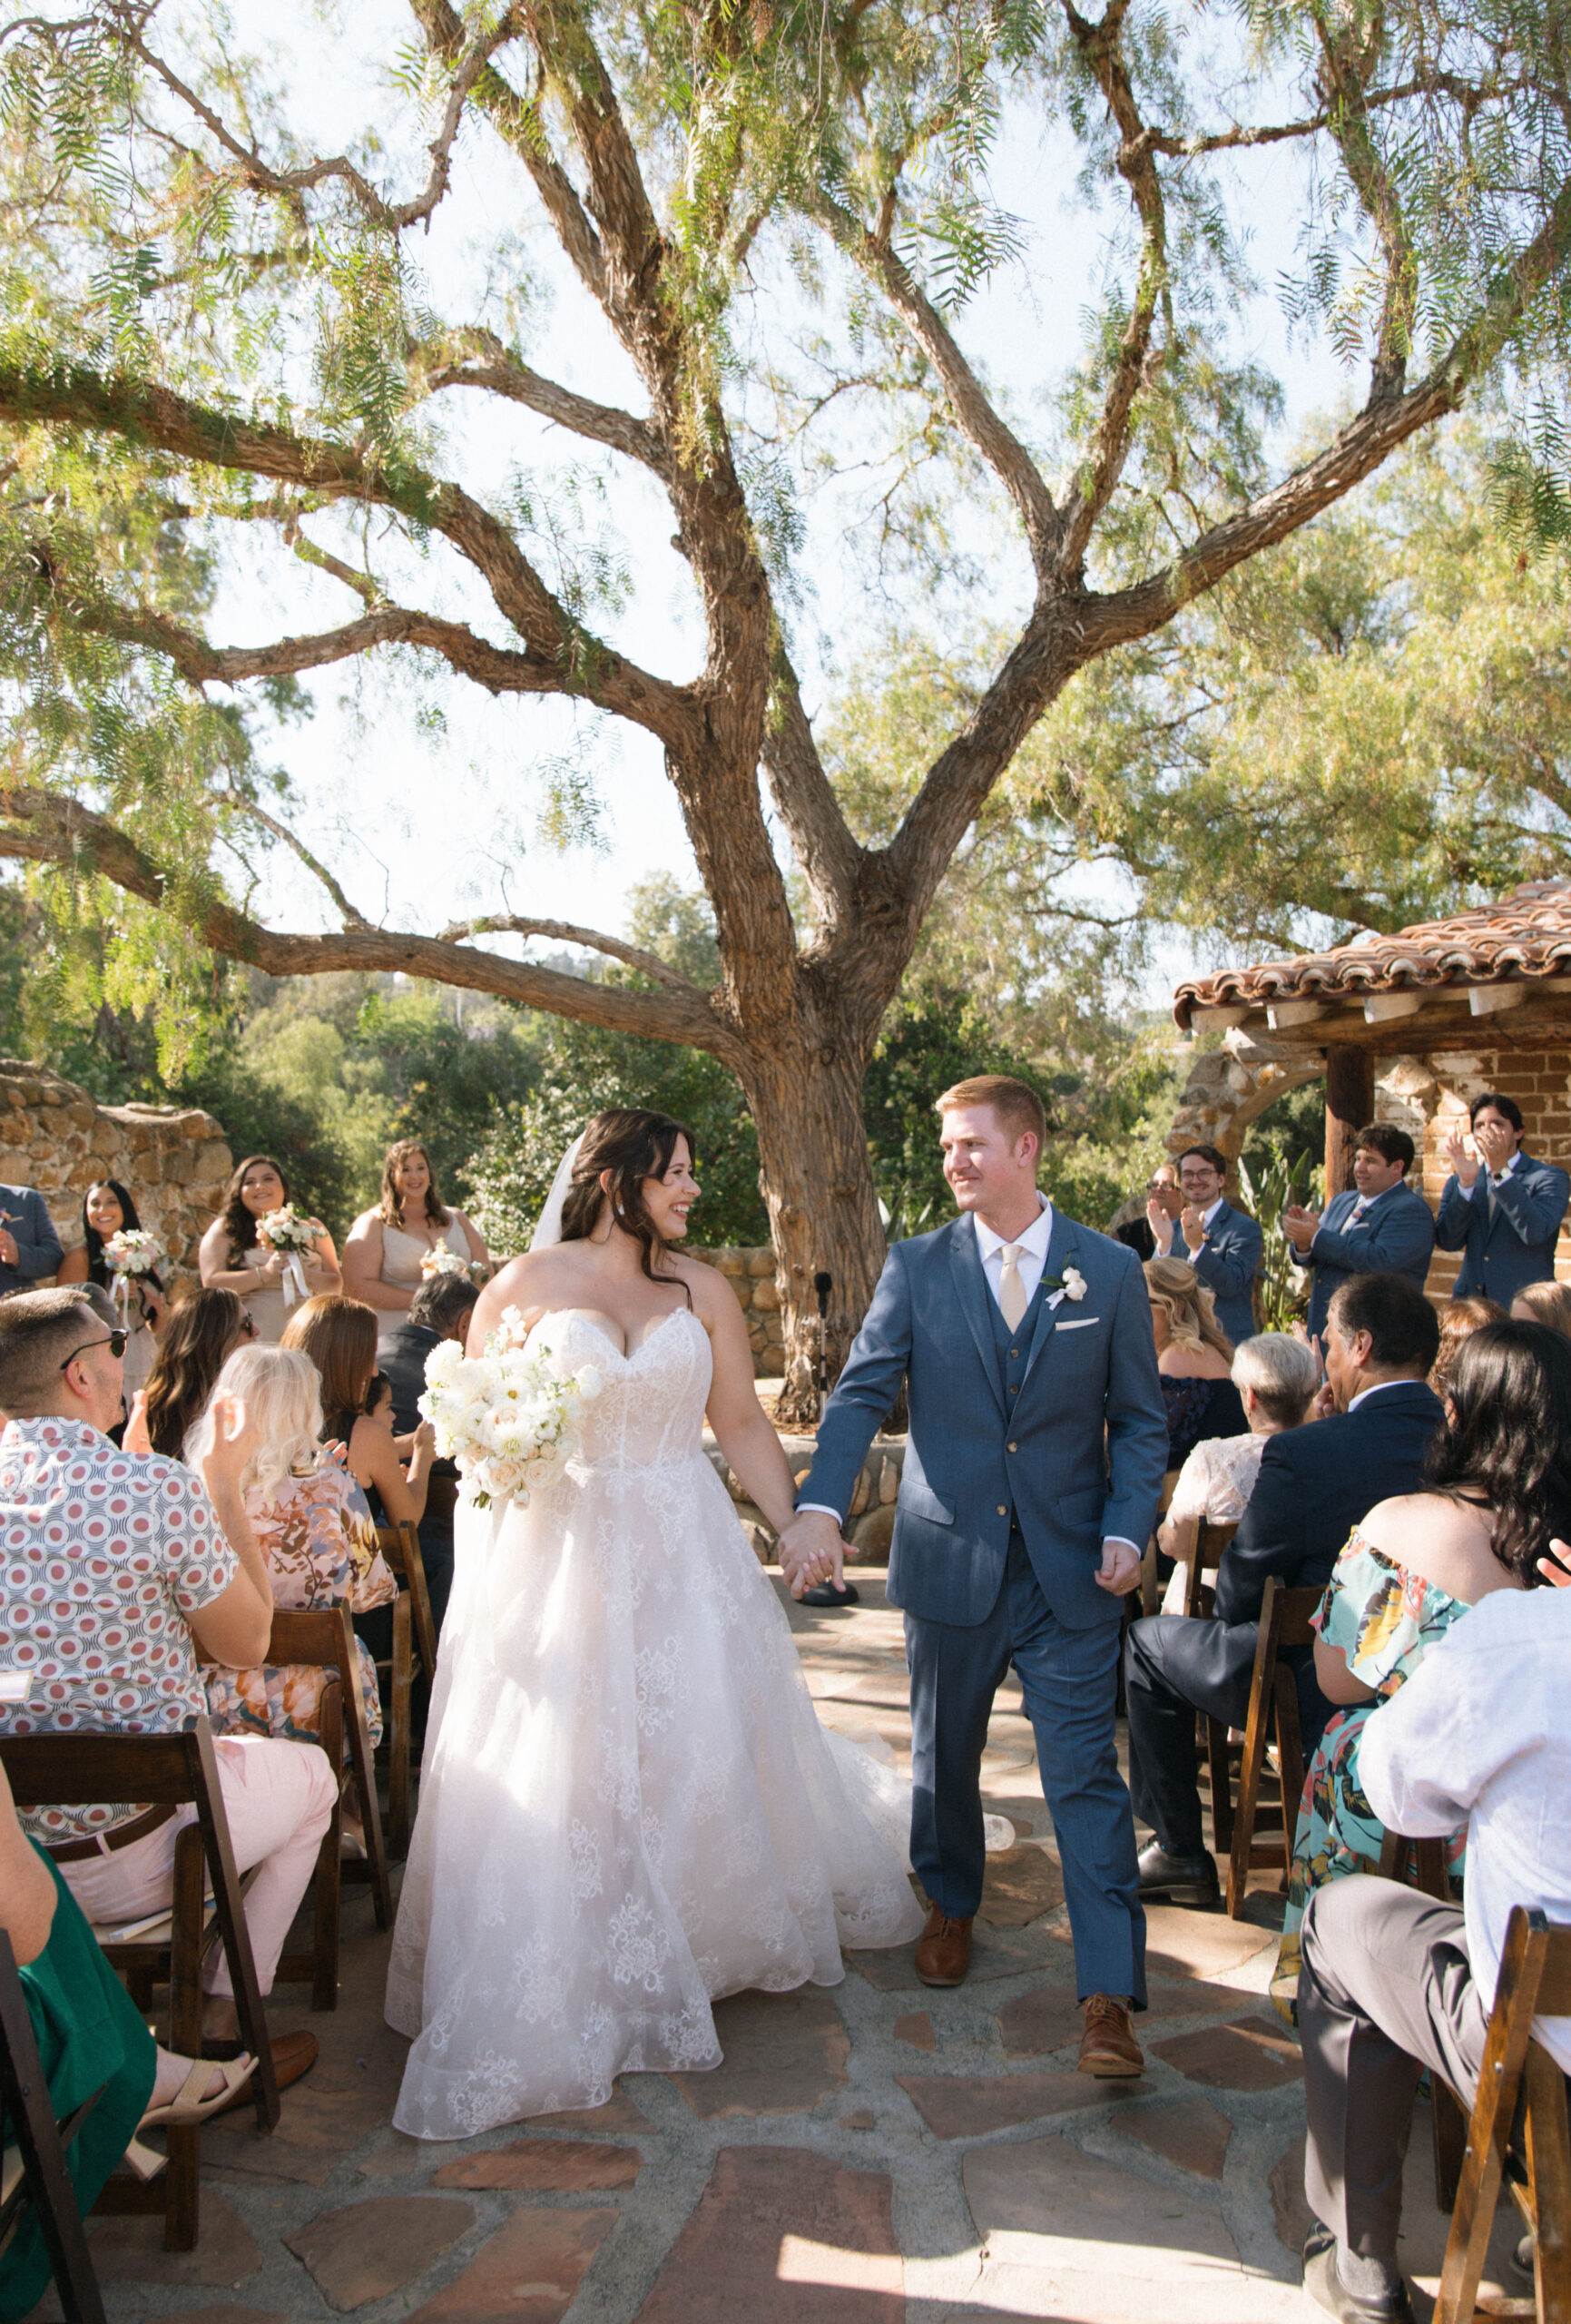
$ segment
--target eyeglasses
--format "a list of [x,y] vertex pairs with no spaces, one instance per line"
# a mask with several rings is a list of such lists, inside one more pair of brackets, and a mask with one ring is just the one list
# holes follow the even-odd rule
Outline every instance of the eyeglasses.
[[130,1335],[128,1331],[120,1327],[113,1327],[105,1337],[83,1344],[72,1351],[58,1370],[63,1374],[80,1354],[100,1345],[107,1345],[114,1361],[123,1357]]

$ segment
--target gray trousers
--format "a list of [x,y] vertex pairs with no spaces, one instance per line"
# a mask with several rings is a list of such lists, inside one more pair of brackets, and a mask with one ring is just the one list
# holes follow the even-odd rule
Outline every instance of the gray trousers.
[[1405,2160],[1420,2066],[1439,2073],[1471,2107],[1485,2046],[1489,2015],[1473,1979],[1461,1911],[1375,1876],[1354,1876],[1334,1880],[1313,1893],[1302,1925],[1298,2009],[1304,2063],[1308,2122],[1305,2184],[1309,2204],[1345,2250],[1396,2264]]

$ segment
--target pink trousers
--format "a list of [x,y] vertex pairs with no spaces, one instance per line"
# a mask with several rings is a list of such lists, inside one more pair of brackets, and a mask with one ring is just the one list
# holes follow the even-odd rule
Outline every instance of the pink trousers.
[[[316,1746],[273,1738],[218,1737],[215,1745],[221,1786],[237,1869],[242,1875],[259,1864],[262,1867],[244,1903],[260,1993],[270,1993],[278,1961],[309,1881],[337,1798],[337,1781],[324,1753]],[[59,1871],[90,1921],[117,1925],[142,1919],[167,1905],[172,1896],[174,1852],[178,1833],[197,1816],[194,1805],[122,1850],[58,1865]],[[228,1995],[233,1991],[221,1944],[211,1951],[202,1974],[206,1990]]]

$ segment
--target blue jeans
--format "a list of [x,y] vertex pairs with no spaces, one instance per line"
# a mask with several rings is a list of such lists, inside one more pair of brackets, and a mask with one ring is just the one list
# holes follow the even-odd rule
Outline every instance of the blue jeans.
[[1011,1531],[1005,1578],[992,1610],[981,1624],[967,1628],[905,1616],[913,1729],[912,1865],[930,1900],[950,1917],[969,1918],[980,1902],[985,1856],[979,1774],[994,1697],[1012,1661],[1020,1678],[1061,1862],[1073,1938],[1079,1999],[1101,1991],[1145,2006],[1144,1915],[1140,1901],[1132,1806],[1116,1758],[1115,1692],[1121,1628],[1113,1619],[1091,1630],[1069,1630],[1056,1620],[1043,1593],[1018,1531]]

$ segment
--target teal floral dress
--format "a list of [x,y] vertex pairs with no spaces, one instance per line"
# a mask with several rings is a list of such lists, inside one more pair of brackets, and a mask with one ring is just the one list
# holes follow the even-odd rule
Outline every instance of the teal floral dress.
[[[1359,1782],[1359,1746],[1365,1726],[1382,1700],[1397,1692],[1429,1649],[1469,1607],[1375,1549],[1355,1530],[1341,1553],[1313,1621],[1324,1642],[1344,1651],[1350,1674],[1375,1690],[1375,1699],[1335,1710],[1308,1769],[1300,1809],[1284,1928],[1272,1991],[1278,2008],[1291,2019],[1294,2016],[1300,1958],[1300,1928],[1311,1894],[1328,1881],[1354,1873],[1378,1873],[1385,1833]],[[1460,1879],[1466,1832],[1456,1834],[1447,1846],[1452,1880]]]

